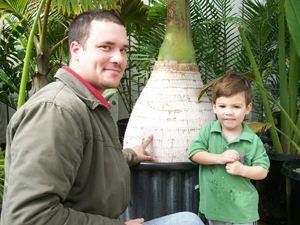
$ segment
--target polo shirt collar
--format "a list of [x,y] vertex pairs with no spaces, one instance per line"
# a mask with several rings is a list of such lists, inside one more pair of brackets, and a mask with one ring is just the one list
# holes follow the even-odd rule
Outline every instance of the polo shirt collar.
[[[234,140],[240,141],[238,140],[245,140],[251,142],[253,141],[254,137],[253,135],[255,135],[252,130],[248,127],[246,123],[243,121],[242,123],[243,127],[243,131],[241,135]],[[219,120],[217,120],[213,125],[211,129],[211,132],[217,132],[222,133],[221,126],[221,124]]]

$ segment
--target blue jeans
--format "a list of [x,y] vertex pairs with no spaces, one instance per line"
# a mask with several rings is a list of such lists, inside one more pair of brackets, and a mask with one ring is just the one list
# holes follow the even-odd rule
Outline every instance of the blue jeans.
[[179,225],[183,224],[190,225],[204,225],[204,224],[201,220],[196,214],[189,212],[178,212],[180,213],[176,213],[162,217],[152,220],[144,222],[143,225]]

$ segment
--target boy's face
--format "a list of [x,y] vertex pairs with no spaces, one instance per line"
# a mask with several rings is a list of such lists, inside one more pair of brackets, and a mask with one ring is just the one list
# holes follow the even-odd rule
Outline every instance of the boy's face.
[[228,131],[232,132],[237,131],[242,128],[242,122],[244,119],[245,115],[247,115],[251,112],[252,104],[246,105],[245,93],[241,91],[241,93],[236,94],[229,97],[221,97],[216,99],[216,103],[214,104],[213,102],[213,106],[214,112],[217,115],[218,119],[221,123],[222,127],[222,131]]

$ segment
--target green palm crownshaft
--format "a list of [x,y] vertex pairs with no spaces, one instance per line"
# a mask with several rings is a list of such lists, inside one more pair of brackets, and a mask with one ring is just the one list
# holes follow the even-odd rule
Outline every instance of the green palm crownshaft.
[[164,40],[159,52],[158,61],[162,61],[169,60],[176,61],[179,63],[196,63],[196,59],[195,52],[192,40],[191,28],[190,21],[189,0],[179,0],[181,1],[173,0],[168,0],[168,12],[166,32]]

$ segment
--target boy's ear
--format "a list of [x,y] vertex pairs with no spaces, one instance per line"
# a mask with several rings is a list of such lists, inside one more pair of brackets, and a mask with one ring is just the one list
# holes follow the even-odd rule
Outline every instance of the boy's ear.
[[217,114],[216,107],[216,106],[213,102],[212,104],[214,113]]
[[250,102],[247,107],[246,109],[246,113],[244,114],[248,115],[251,111],[252,107],[252,103]]

